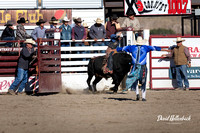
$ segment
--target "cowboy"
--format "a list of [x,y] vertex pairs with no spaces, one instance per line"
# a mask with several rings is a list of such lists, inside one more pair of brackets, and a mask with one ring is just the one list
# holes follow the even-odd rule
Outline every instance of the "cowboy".
[[[140,24],[138,19],[134,16],[134,12],[131,10],[128,12],[127,13],[128,18],[125,19],[121,27],[129,27],[133,28],[134,31],[136,31],[140,30]],[[138,34],[139,33],[135,32],[135,38],[137,39]]]
[[23,17],[21,18],[19,18],[21,19],[17,21],[18,25],[17,24],[16,35],[16,39],[19,40],[26,40],[27,38],[31,38],[31,36],[27,34],[27,33],[24,27],[25,25],[25,23],[29,20],[25,20],[25,18]]
[[[78,40],[82,40],[82,42],[75,42],[75,44],[74,44],[76,47],[81,46],[85,46],[84,43],[84,42],[86,38],[86,32],[85,28],[81,25],[82,21],[80,17],[75,20],[75,25],[76,23],[75,27],[72,28],[72,41]],[[86,53],[86,51],[81,51],[83,52],[78,51],[77,53],[79,54],[80,53]],[[87,60],[85,59],[84,59],[82,60]]]
[[[104,25],[102,25],[102,21],[103,22],[100,18],[97,18],[95,22],[96,22],[95,24],[91,26],[89,34],[92,39],[94,39],[95,42],[91,45],[95,46],[105,46],[104,40],[105,40],[106,35],[106,31]],[[102,39],[102,42],[97,42],[97,39]],[[105,54],[105,51],[101,51],[104,52]]]
[[57,27],[58,22],[59,23],[58,19],[57,19],[53,16],[49,22],[51,30],[52,29],[56,29]]
[[[177,90],[189,90],[189,82],[187,76],[187,67],[191,67],[191,56],[188,48],[181,43],[185,41],[185,40],[180,37],[177,37],[176,40],[173,41],[176,42],[177,45],[173,48],[172,49],[170,54],[163,54],[162,57],[172,57],[174,58],[174,62],[176,66],[175,65],[176,71],[176,79],[178,87]],[[183,86],[183,82],[181,81],[184,81],[184,85],[186,86]]]
[[46,28],[44,27],[44,23],[45,23],[47,22],[42,19],[40,19],[37,23],[36,21],[36,25],[39,26],[35,28],[31,34],[32,37],[36,42],[38,38],[45,38],[45,32]]
[[[71,26],[68,25],[70,24],[68,24],[70,20],[66,17],[64,17],[62,21],[63,21],[63,24],[58,28],[61,29],[61,40],[71,40],[71,34],[72,30]],[[61,46],[69,46],[69,43],[67,42],[63,42],[62,41]]]
[[105,74],[108,73],[112,74],[113,72],[113,56],[116,52],[117,54],[116,48],[117,48],[119,44],[119,39],[120,41],[123,36],[121,32],[116,33],[118,34],[112,34],[111,37],[111,41],[108,45],[107,49],[106,50],[106,54],[105,58],[106,57],[105,59],[107,63],[105,63],[105,65],[103,67],[103,71]]
[[105,23],[106,34],[106,38],[109,38],[110,40],[110,36],[113,34],[116,34],[118,32],[116,31],[120,29],[120,23],[117,21],[118,17],[116,14],[114,14],[111,16],[111,20]]
[[[7,21],[7,24],[3,25],[7,27],[3,30],[3,32],[1,38],[1,40],[6,40],[10,41],[15,40],[14,30],[13,23],[12,21]],[[11,47],[12,46],[12,42],[8,42],[4,45],[7,47]]]
[[[17,94],[22,94],[26,84],[28,81],[28,77],[29,61],[33,60],[32,59],[32,57],[34,53],[35,50],[36,52],[36,46],[34,49],[33,46],[35,43],[36,42],[31,39],[26,39],[24,43],[27,46],[23,47],[23,48],[20,53],[20,56],[18,60],[17,77],[16,77],[14,82],[11,85],[8,91],[8,94],[12,94],[10,95]],[[16,88],[18,87],[19,84],[19,87],[17,91]]]
[[[126,83],[127,83],[126,89],[130,88],[136,92],[136,100],[140,100],[139,91],[137,87],[138,81],[141,86],[142,94],[142,101],[146,101],[146,84],[147,70],[146,63],[147,57],[147,53],[151,51],[168,51],[164,49],[161,49],[161,47],[154,46],[150,46],[144,45],[146,42],[146,40],[143,40],[141,36],[138,36],[136,43],[136,45],[131,45],[123,47],[118,47],[116,52],[123,51],[131,53],[132,57],[132,62],[133,66],[130,75],[128,75]],[[132,78],[129,78],[130,77]]]

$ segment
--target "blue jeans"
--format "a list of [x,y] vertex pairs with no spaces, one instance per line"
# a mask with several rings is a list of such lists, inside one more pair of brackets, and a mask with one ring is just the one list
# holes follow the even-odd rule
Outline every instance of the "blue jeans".
[[[80,47],[78,46],[82,47],[86,47],[88,46],[84,45],[84,43],[75,43],[75,47]],[[89,51],[77,51],[77,54],[84,54],[89,53]],[[86,61],[86,58],[81,59],[84,61]]]
[[177,66],[176,67],[176,77],[178,88],[183,88],[183,86],[182,79],[184,82],[185,88],[189,88],[189,82],[187,76],[187,65],[179,65]]
[[[96,46],[106,46],[104,42],[100,42],[102,43],[94,43],[91,45]],[[104,53],[107,51],[103,50],[99,52]],[[96,54],[98,51],[95,51]]]
[[19,89],[18,87],[18,92],[22,92],[25,87],[26,84],[28,80],[28,70],[24,70],[24,69],[18,67],[17,72],[17,78],[16,76],[15,80],[11,85],[9,89],[11,90],[15,90],[18,86],[20,83]]
[[[5,40],[10,41],[15,40],[15,37],[5,37],[1,40]],[[8,42],[4,45],[7,47],[12,47],[13,42]]]

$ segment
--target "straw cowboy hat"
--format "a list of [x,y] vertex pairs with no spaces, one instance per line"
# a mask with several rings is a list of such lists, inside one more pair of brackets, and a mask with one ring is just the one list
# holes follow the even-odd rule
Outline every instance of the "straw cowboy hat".
[[83,27],[88,27],[87,23],[83,23]]
[[173,42],[182,42],[186,40],[181,38],[182,37],[177,37],[175,41],[174,39]]
[[26,44],[30,44],[35,45],[36,44],[34,40],[30,39],[27,39],[23,42]]
[[41,23],[45,23],[47,22],[42,19],[40,19],[37,23],[36,21],[36,25],[40,25]]
[[25,18],[23,17],[21,18],[19,18],[21,19],[17,21],[18,24],[23,23],[27,23],[25,22],[29,20],[25,20]]
[[53,16],[49,22],[49,24],[55,24],[59,23],[58,19],[57,19]]
[[145,39],[143,40],[141,36],[138,36],[137,41],[134,43],[137,45],[143,45],[148,41]]
[[95,22],[98,24],[100,24],[104,21],[99,18],[97,18]]
[[10,21],[6,21],[8,22],[3,26],[13,26],[13,22],[9,20]]
[[65,22],[69,22],[70,20],[66,17],[64,17],[62,21]]

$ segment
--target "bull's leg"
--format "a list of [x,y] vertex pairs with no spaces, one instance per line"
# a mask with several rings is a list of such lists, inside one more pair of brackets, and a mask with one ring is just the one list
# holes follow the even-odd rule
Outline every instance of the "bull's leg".
[[93,76],[92,74],[88,74],[88,76],[87,83],[90,91],[93,91],[92,86],[90,84],[91,80]]
[[93,92],[96,92],[97,91],[96,86],[96,84],[103,78],[99,77],[95,77],[95,80],[93,82]]
[[113,83],[116,85],[110,89],[115,93],[117,93],[118,89],[118,87],[123,79],[124,76],[122,75],[114,75],[113,78]]

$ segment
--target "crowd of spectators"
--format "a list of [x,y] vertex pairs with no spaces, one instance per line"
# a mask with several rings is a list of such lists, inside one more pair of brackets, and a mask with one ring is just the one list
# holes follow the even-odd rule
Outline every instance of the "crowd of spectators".
[[[87,23],[82,22],[84,21],[79,17],[73,18],[73,24],[69,25],[70,20],[66,17],[64,17],[62,21],[62,25],[58,26],[60,22],[59,20],[54,17],[53,16],[49,22],[50,26],[50,29],[60,29],[60,39],[63,40],[72,40],[73,43],[65,42],[61,42],[61,46],[65,47],[72,46],[90,46],[88,45],[97,46],[105,46],[109,43],[105,42],[105,39],[110,39],[112,34],[116,34],[117,32],[121,30],[120,24],[117,20],[118,18],[116,14],[114,14],[109,18],[111,18],[109,22],[108,20],[103,26],[103,22],[104,21],[99,18],[96,19],[94,24],[89,28],[87,24]],[[22,17],[17,21],[18,25],[16,27],[16,31],[14,32],[13,22],[12,21],[8,21],[5,25],[6,26],[2,33],[1,40],[9,41],[3,45],[7,47],[12,47],[13,43],[10,41],[17,40],[23,41],[30,38],[31,38],[36,41],[37,41],[38,38],[46,38],[46,34],[45,33],[46,29],[44,25],[45,25],[46,21],[42,19],[35,23],[38,27],[35,28],[30,35],[26,32],[25,25],[28,20],[26,20]],[[126,14],[130,17],[126,19],[125,20],[123,24],[125,26],[132,26],[133,28],[138,30],[140,27],[139,22],[133,15],[133,14],[128,13],[130,14]],[[86,39],[90,39],[94,40],[94,41],[90,43],[85,41]],[[24,43],[23,42],[19,45],[24,48]],[[82,42],[78,41],[78,42],[75,40],[82,40]],[[101,42],[96,40],[101,39]]]

